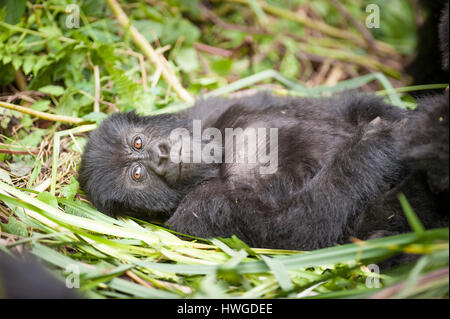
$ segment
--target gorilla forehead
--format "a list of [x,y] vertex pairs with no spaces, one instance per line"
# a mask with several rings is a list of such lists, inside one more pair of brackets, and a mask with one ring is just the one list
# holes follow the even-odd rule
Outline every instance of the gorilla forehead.
[[172,128],[176,127],[178,117],[174,115],[164,114],[152,116],[140,116],[133,111],[126,113],[117,113],[110,116],[99,125],[98,129],[91,133],[93,135],[99,135],[103,142],[114,143],[118,143],[122,142],[122,136],[129,136],[130,132],[142,132],[156,138],[158,137],[165,136],[169,133]]
[[[122,145],[125,141],[124,137],[128,137],[130,133],[143,131],[150,126],[143,121],[143,117],[138,116],[134,111],[127,113],[121,113],[113,114],[103,121],[95,131],[91,132],[89,142],[93,141],[96,142],[101,146],[105,147],[109,145],[114,147]],[[117,152],[117,149],[112,150]]]
[[84,157],[90,161],[101,161],[99,164],[103,167],[107,164],[111,164],[107,167],[115,167],[122,168],[127,165],[127,155],[130,154],[132,139],[135,135],[140,133],[146,136],[147,142],[151,142],[152,139],[157,140],[168,136],[170,129],[168,123],[172,128],[174,121],[173,116],[166,115],[148,116],[146,117],[137,115],[134,111],[126,113],[121,113],[113,114],[102,122],[96,130],[90,133],[88,142],[86,146]]

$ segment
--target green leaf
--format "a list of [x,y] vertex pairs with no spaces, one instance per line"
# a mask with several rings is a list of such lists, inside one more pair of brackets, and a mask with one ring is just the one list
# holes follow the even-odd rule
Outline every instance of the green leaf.
[[0,86],[5,86],[11,83],[14,79],[14,73],[15,73],[14,69],[11,64],[4,64],[0,63]]
[[425,232],[425,228],[424,227],[417,216],[414,212],[411,206],[403,193],[400,193],[397,195],[404,212],[408,221],[408,222],[413,230],[417,235],[421,235]]
[[181,48],[175,58],[175,60],[180,69],[186,72],[191,72],[197,70],[199,67],[196,50],[192,48]]
[[293,289],[294,287],[286,268],[284,266],[279,260],[275,258],[271,258],[267,256],[261,255],[262,258],[273,273],[277,279],[279,284],[283,291],[289,291]]
[[19,23],[22,16],[24,15],[26,6],[26,0],[1,0],[0,3],[0,9],[1,9],[6,6],[6,11],[5,22],[9,24],[15,24]]
[[29,161],[31,160],[24,159],[26,160],[17,160],[13,163],[10,163],[9,165],[11,173],[12,174],[16,176],[26,176],[32,169],[34,164],[34,160]]
[[[17,70],[20,68],[23,63],[23,58],[21,57],[14,57],[12,60],[12,64],[14,69]],[[14,77],[14,74],[13,75]]]
[[36,129],[35,131],[30,134],[25,136],[21,141],[21,144],[25,146],[34,147],[38,146],[41,142],[43,137],[45,134],[45,130],[41,129]]
[[108,115],[102,112],[92,112],[82,117],[83,120],[98,123],[98,124],[102,121],[107,117],[107,116]]
[[37,61],[34,64],[32,68],[32,71],[35,77],[38,73],[40,69],[41,70],[44,67],[51,64],[52,63],[50,59],[48,59],[48,56],[44,55],[37,57]]
[[35,162],[35,166],[27,183],[27,188],[31,188],[32,184],[33,185],[42,169],[42,165],[39,159],[36,159]]
[[41,201],[53,207],[57,208],[58,206],[58,202],[55,196],[48,192],[43,192],[38,194],[37,198]]
[[73,200],[73,199],[77,193],[79,185],[78,181],[72,176],[71,176],[70,180],[70,184],[62,189],[61,194],[62,195],[67,199],[69,200]]
[[39,31],[46,34],[49,38],[55,38],[61,36],[61,30],[55,25],[47,25],[49,26],[44,26],[39,28]]
[[259,4],[256,0],[249,0],[249,5],[257,17],[258,21],[262,26],[266,25],[268,21],[266,16],[263,10]]
[[64,94],[64,88],[60,86],[54,85],[49,85],[39,88],[40,93],[41,92],[55,96],[60,96]]
[[31,108],[38,111],[44,112],[49,110],[49,108],[51,101],[49,100],[42,100],[35,102],[32,106],[31,104]]
[[233,63],[233,60],[224,58],[225,59],[218,59],[211,63],[211,68],[218,74],[223,76],[229,74],[231,68]]
[[[87,139],[83,137],[75,137],[75,141],[73,140],[69,145],[69,149],[73,151],[78,153],[82,153],[87,142]],[[75,142],[76,140],[76,144]]]
[[106,2],[100,2],[96,0],[85,0],[87,1],[83,1],[82,10],[84,13],[90,16],[100,17],[105,14],[106,8],[107,10],[107,6]]
[[133,24],[146,39],[150,42],[156,41],[155,40],[155,38],[160,38],[163,33],[163,24],[161,23],[149,20],[139,20],[137,21],[133,21]]
[[8,172],[2,168],[0,168],[0,180],[2,180],[9,184],[13,184],[12,183],[10,176]]
[[28,235],[27,225],[24,223],[18,220],[13,216],[10,216],[7,224],[1,223],[0,221],[1,231],[11,234],[16,235],[23,237],[27,237]]
[[300,64],[296,57],[291,53],[288,51],[283,58],[281,62],[280,69],[280,73],[287,77],[287,78],[296,79],[300,72]]
[[26,56],[22,66],[23,71],[27,76],[31,71],[32,69],[35,64],[36,59],[34,55],[30,55]]
[[240,276],[236,271],[236,266],[242,262],[248,255],[246,251],[242,249],[242,250],[233,253],[233,256],[225,263],[220,266],[217,272],[217,274],[219,277],[224,279],[231,283],[237,284],[241,281],[241,277]]
[[189,21],[185,19],[179,18],[175,18],[171,19],[167,19],[164,25],[162,32],[164,36],[160,38],[163,44],[175,44],[180,38],[184,38],[183,45],[188,46],[193,44],[198,41],[201,33],[199,29],[193,24]]
[[248,254],[252,256],[256,256],[257,254],[246,244],[237,237],[238,236],[233,235],[231,238],[227,238],[215,237],[219,240],[223,242],[231,248],[235,250],[245,250]]
[[55,109],[55,113],[61,115],[74,116],[76,112],[76,111],[80,105],[76,101],[71,93],[66,91],[66,95],[65,93],[60,99]]

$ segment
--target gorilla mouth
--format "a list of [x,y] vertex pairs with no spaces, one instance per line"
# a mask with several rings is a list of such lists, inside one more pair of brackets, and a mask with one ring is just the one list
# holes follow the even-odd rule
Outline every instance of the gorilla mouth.
[[171,184],[176,184],[179,180],[182,175],[182,158],[181,156],[183,148],[180,142],[178,149],[173,149],[177,146],[173,145],[170,151],[170,154],[174,154],[173,153],[177,154],[179,161],[174,161],[170,155],[168,159],[166,163],[166,168],[163,177],[166,181],[167,182]]

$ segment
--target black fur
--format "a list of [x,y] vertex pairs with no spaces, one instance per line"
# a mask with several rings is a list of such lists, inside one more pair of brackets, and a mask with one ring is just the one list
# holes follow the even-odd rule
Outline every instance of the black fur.
[[449,98],[448,91],[442,94],[437,94],[422,98],[418,102],[418,108],[412,112],[408,124],[403,132],[404,135],[402,139],[405,143],[403,147],[405,158],[411,168],[415,171],[421,171],[426,173],[427,181],[431,190],[435,193],[449,192]]
[[[381,231],[390,232],[410,231],[396,197],[409,173],[401,158],[397,137],[404,126],[405,112],[382,102],[379,98],[363,95],[348,94],[328,99],[308,99],[272,96],[267,94],[238,99],[212,99],[199,101],[191,110],[180,114],[149,117],[139,117],[134,114],[117,114],[105,120],[91,136],[83,156],[79,178],[82,187],[99,210],[113,215],[123,213],[151,218],[158,217],[168,218],[168,226],[180,232],[203,237],[236,235],[252,246],[295,249],[314,249],[347,242],[353,236],[365,239],[375,236]],[[244,129],[256,123],[261,127],[278,127],[278,171],[271,175],[259,175],[247,169],[244,164],[213,164],[205,171],[201,164],[190,166],[180,185],[167,185],[160,176],[153,175],[142,185],[135,186],[121,171],[127,161],[126,145],[121,141],[136,127],[142,127],[147,134],[158,139],[165,138],[170,130],[179,126],[191,129],[192,119],[202,119],[203,128],[214,127],[219,129],[240,127]],[[433,194],[423,194],[419,191],[407,189],[405,193],[412,196],[412,204],[428,217],[425,222],[428,227],[440,226],[441,222],[433,204]],[[397,217],[388,219],[393,213]]]
[[[421,0],[420,4],[426,16],[424,23],[418,30],[418,39],[415,57],[406,68],[406,72],[412,76],[414,85],[425,84],[446,83],[449,81],[448,70],[448,21],[449,17],[448,12],[448,0]],[[443,61],[444,68],[437,62],[437,61]],[[414,93],[419,96],[420,91]]]
[[0,252],[0,299],[6,298],[9,299],[77,299],[82,297],[72,289],[67,288],[64,283],[54,277],[34,258],[28,255],[25,258],[17,259]]
[[[449,65],[449,3],[447,2],[441,16],[439,28],[439,30],[440,48],[442,53],[442,63],[444,70],[448,71]],[[448,72],[447,74],[447,81],[448,79]]]
[[[403,129],[399,131],[398,139],[401,143],[400,151],[402,155],[402,159],[412,173],[408,179],[410,186],[406,187],[410,190],[416,189],[423,194],[431,194],[435,201],[429,201],[436,205],[441,213],[448,212],[449,178],[449,95],[448,87],[445,91],[436,93],[422,93],[419,99],[417,108],[409,114],[409,119]],[[432,69],[438,68],[445,77],[445,81],[448,81],[449,48],[449,37],[448,32],[449,24],[449,6],[448,2],[437,1],[429,4],[435,7],[434,12],[439,11],[441,15],[439,21],[439,38],[442,57],[442,66],[432,60],[422,60],[424,67],[428,68],[430,62],[434,65]],[[427,48],[431,51],[436,52],[435,47]],[[448,214],[443,222],[448,224]],[[424,190],[418,190],[419,184]],[[422,218],[430,218],[427,214]],[[430,38],[436,35],[430,33]],[[410,197],[415,198],[414,194]]]

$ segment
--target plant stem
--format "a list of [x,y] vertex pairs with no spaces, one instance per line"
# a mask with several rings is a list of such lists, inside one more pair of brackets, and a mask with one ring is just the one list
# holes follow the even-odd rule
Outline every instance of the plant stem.
[[[305,15],[300,15],[297,13],[278,7],[269,4],[264,1],[257,1],[258,5],[265,11],[270,14],[278,16],[288,20],[294,21],[311,29],[316,30],[333,37],[347,39],[362,47],[366,47],[369,45],[362,36],[331,26],[323,22],[311,19]],[[376,49],[386,54],[396,54],[396,50],[390,45],[380,41],[374,40],[373,44]],[[250,5],[248,0],[227,0],[231,2],[243,4],[248,6]],[[212,0],[217,2],[219,0]]]
[[146,39],[131,23],[129,19],[116,0],[106,0],[107,3],[119,22],[124,28],[128,29],[135,43],[144,53],[150,61],[154,64],[157,69],[161,68],[163,77],[182,100],[188,102],[193,100],[192,96],[189,93],[181,84],[165,58],[155,50],[153,48]]
[[[46,39],[50,37],[45,33],[33,30],[20,27],[13,25],[0,21],[0,26],[1,26],[14,31],[37,36]],[[76,42],[76,40],[62,36],[61,35],[58,39],[63,42],[72,43]]]
[[33,116],[47,120],[52,121],[59,122],[63,122],[73,124],[77,124],[83,121],[81,118],[60,115],[56,115],[43,112],[34,110],[33,109],[17,105],[1,101],[0,102],[0,107],[16,111]]

